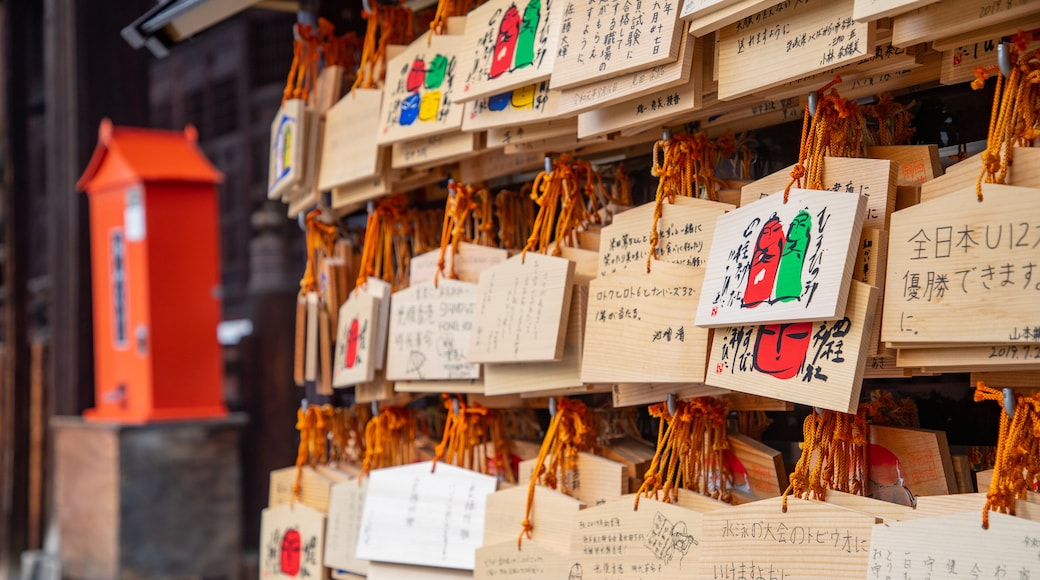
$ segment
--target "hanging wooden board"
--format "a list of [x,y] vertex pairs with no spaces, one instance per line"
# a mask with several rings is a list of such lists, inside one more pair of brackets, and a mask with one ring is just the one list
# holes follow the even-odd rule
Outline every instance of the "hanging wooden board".
[[[562,476],[558,475],[557,481],[564,481],[569,495],[589,506],[599,505],[619,499],[627,488],[624,465],[590,453],[580,452],[577,457],[575,469],[566,471]],[[538,459],[530,459],[520,462],[518,469],[518,487],[526,487]]]
[[940,495],[957,493],[955,474],[945,432],[922,429],[901,428],[877,425],[870,425],[869,430],[868,463],[868,478],[869,494],[876,499],[913,506],[912,496]]
[[1003,345],[984,345],[953,347],[899,349],[896,355],[898,365],[908,367],[946,369],[967,371],[988,369],[1013,370],[1028,370],[1032,368],[1040,369],[1040,344],[1005,344]]
[[826,490],[826,503],[872,516],[884,522],[901,521],[914,518],[913,508],[908,506],[853,494],[832,490]]
[[[744,131],[751,130],[803,119],[804,113],[804,96],[795,96],[772,100],[764,100],[756,96],[751,96],[726,102],[715,102],[701,109],[701,127],[709,137],[716,137],[728,131]],[[771,188],[770,193],[775,192],[777,188]]]
[[783,195],[774,195],[741,207],[718,218],[697,310],[697,325],[716,327],[740,323],[770,324],[832,319],[843,314],[858,250],[858,243],[865,216],[867,197],[855,192],[827,192],[792,188],[789,203],[784,203]]
[[[508,257],[508,250],[474,244],[462,241],[459,245],[457,255],[448,250],[445,254],[445,273],[450,273],[454,262],[455,271],[460,281],[474,283],[478,282],[480,273],[487,268],[505,261]],[[410,262],[410,284],[414,285],[432,281],[437,271],[437,264],[440,254],[438,249],[413,257]]]
[[[361,180],[357,182],[336,187],[332,190],[331,199],[331,207],[339,212],[345,212],[350,213],[364,207],[368,201],[372,201],[390,193],[391,189],[390,183],[385,175],[378,175],[371,178]],[[389,172],[389,166],[386,171]]]
[[719,9],[709,13],[687,18],[689,25],[689,34],[700,37],[718,30],[727,25],[753,16],[757,13],[768,9],[776,4],[770,0],[740,0],[731,2]]
[[[863,227],[885,229],[895,206],[897,175],[897,166],[894,162],[882,159],[825,157],[822,180],[824,189],[830,191],[861,194],[868,198],[864,210]],[[790,172],[792,166],[743,187],[741,197],[741,207],[768,196],[781,192],[790,181]]]
[[867,157],[878,159],[887,159],[896,163],[896,184],[901,185],[926,182],[943,174],[941,162],[937,145],[899,145],[897,146],[872,146],[866,148]]
[[983,372],[972,372],[970,376],[970,384],[976,384],[980,380],[985,382],[989,385],[993,385],[1002,387],[1040,389],[1040,371],[1027,371],[1023,372],[1007,371],[985,371]]
[[632,127],[661,122],[699,109],[703,106],[705,46],[705,39],[697,39],[694,43],[694,55],[692,68],[687,83],[678,86],[666,88],[637,98],[598,108],[579,114],[577,132],[579,139],[608,134]]
[[561,361],[513,363],[493,363],[484,365],[484,387],[486,395],[498,395],[520,393],[531,393],[583,387],[581,376],[582,355],[588,298],[588,285],[576,285],[572,293],[563,353]]
[[872,21],[905,13],[938,1],[939,0],[855,0],[853,14],[854,19],[861,22]]
[[684,400],[704,396],[721,396],[731,391],[725,389],[699,384],[630,383],[632,384],[616,384],[612,386],[613,406],[617,408],[653,404],[664,402],[669,394],[675,395],[677,399]]
[[[475,550],[482,544],[486,496],[496,490],[496,478],[442,463],[437,464],[435,472],[431,472],[431,463],[425,462],[373,471],[369,474],[369,486],[365,499],[357,551],[357,558],[373,561],[473,570]],[[408,546],[409,550],[402,550],[400,546]]]
[[390,282],[374,277],[369,277],[359,290],[367,293],[377,300],[377,306],[374,330],[374,343],[373,358],[376,372],[385,368],[387,341],[390,318],[390,308],[392,289]]
[[933,50],[941,52],[952,50],[965,45],[977,42],[982,42],[992,38],[1010,38],[1019,32],[1036,31],[1040,26],[1040,13],[1034,13],[997,24],[976,29],[966,32],[936,39],[931,44]]
[[1040,332],[1033,332],[1040,324],[1023,313],[1034,313],[1040,288],[1040,271],[1035,279],[1032,274],[1033,264],[1040,263],[1040,238],[1030,216],[1040,215],[1040,200],[1035,189],[983,184],[984,201],[979,204],[970,186],[941,200],[918,205],[893,214],[891,227],[882,340],[897,343],[958,342],[979,343],[1040,342]]
[[730,327],[716,330],[711,351],[706,382],[711,385],[854,414],[858,405],[868,342],[878,290],[858,282],[852,282],[845,317],[824,321],[754,326]]
[[864,374],[864,379],[891,378],[902,378],[910,376],[912,373],[910,369],[905,369],[897,365],[896,355],[887,353],[883,355],[871,356],[867,357],[865,365]]
[[368,293],[355,291],[340,309],[335,352],[333,386],[344,387],[364,382],[369,382],[374,379],[376,367],[376,344],[379,300]]
[[383,148],[373,146],[372,142],[379,129],[379,114],[383,92],[378,89],[355,89],[338,101],[326,114],[318,186],[320,190],[330,190],[338,186],[375,177],[383,167],[382,158],[384,152]]
[[649,274],[642,268],[629,268],[590,282],[590,294],[582,365],[581,380],[586,383],[629,382],[669,382],[678,383],[703,382],[708,346],[708,331],[693,324],[697,298],[704,270],[657,260]]
[[[585,284],[592,279],[597,277],[597,264],[599,256],[595,249],[585,249],[568,246],[564,246],[560,248],[560,256],[569,260],[575,263],[575,281],[579,284]],[[598,238],[596,242],[598,247]]]
[[864,228],[859,245],[859,252],[854,270],[853,279],[879,289],[878,306],[875,312],[871,334],[867,346],[867,355],[876,356],[881,348],[880,334],[882,319],[882,292],[884,285],[887,260],[888,233],[874,228]]
[[502,94],[512,89],[548,80],[553,70],[560,33],[560,27],[565,3],[546,0],[529,0],[519,3],[514,0],[491,0],[468,13],[465,35],[459,50],[459,85],[452,87],[449,96],[456,102]]
[[577,130],[577,120],[573,118],[568,118],[531,125],[513,126],[494,128],[487,132],[487,147],[505,147],[511,145],[534,142],[563,137],[573,138]]
[[773,498],[704,514],[703,519],[703,539],[700,543],[700,561],[697,578],[739,578],[741,573],[750,578],[830,579],[863,577],[867,567],[872,532],[876,521],[874,517],[823,503],[788,497],[788,513],[781,511],[781,498]]
[[739,0],[684,0],[680,17],[684,19],[688,19],[699,18],[716,12],[725,8],[739,3]]
[[699,554],[703,540],[701,513],[675,505],[642,498],[638,510],[633,510],[634,496],[627,497],[607,504],[589,508],[578,513],[571,525],[570,577],[585,580],[610,580],[629,577],[677,580],[691,578],[697,569]]
[[[547,546],[557,546],[565,550],[570,541],[570,526],[577,514],[585,506],[581,501],[552,489],[536,484],[530,517],[533,528],[530,539]],[[487,516],[483,540],[485,545],[493,545],[510,541],[515,551],[517,538],[522,528],[522,523],[525,517],[528,492],[527,483],[507,489],[503,489],[487,496],[486,512]],[[524,548],[526,548],[527,538],[524,539]]]
[[[974,80],[974,71],[976,67],[989,67],[998,65],[997,45],[1002,41],[1011,41],[998,37],[965,44],[943,51],[940,82],[945,85],[957,84]],[[1027,45],[1026,52],[1036,49],[1040,44],[1036,39],[1034,30],[1033,40]]]
[[943,0],[942,2],[933,4],[896,16],[892,24],[892,43],[897,46],[904,47],[970,32],[978,29],[1015,21],[1017,19],[1040,12],[1040,6],[1029,0],[1009,0],[997,3],[985,0]]
[[543,166],[544,162],[544,152],[532,152],[510,155],[503,155],[501,151],[491,150],[482,155],[465,158],[459,162],[459,181],[463,183],[478,183],[513,174],[531,171]]
[[794,406],[792,403],[778,399],[744,393],[734,392],[730,392],[723,397],[727,403],[728,408],[732,411],[794,411]]
[[469,361],[485,363],[561,360],[562,356],[574,276],[574,262],[527,251],[481,272],[478,288],[478,299],[469,349]]
[[366,576],[369,562],[356,558],[356,551],[365,496],[367,491],[367,480],[359,481],[356,477],[333,485],[331,494],[326,532],[326,539],[324,557],[324,564],[327,567]]
[[276,114],[271,126],[271,135],[269,153],[269,165],[267,185],[268,199],[278,199],[298,186],[303,178],[304,151],[306,140],[304,133],[306,105],[299,99],[289,99],[283,103]]
[[[300,492],[295,501],[303,504],[322,513],[327,513],[330,499],[331,489],[335,482],[324,474],[309,466],[304,466],[299,476]],[[297,481],[297,468],[293,466],[271,471],[269,481],[268,507],[275,507],[287,505],[294,502],[294,488]]]
[[468,362],[468,348],[477,294],[476,284],[442,278],[437,284],[431,281],[408,287],[393,294],[388,345],[387,378],[394,381],[423,380],[476,379],[480,377],[481,365]]
[[680,7],[675,3],[664,0],[636,0],[606,4],[593,0],[568,0],[562,16],[557,55],[552,67],[550,86],[554,88],[574,87],[675,61],[678,57],[682,27],[678,19]]
[[1031,578],[1040,574],[1040,523],[997,513],[989,514],[989,530],[982,529],[980,512],[974,511],[936,517],[897,522],[876,526],[872,538],[866,577],[870,579],[887,577],[934,578]]
[[781,452],[749,437],[738,433],[732,433],[728,435],[729,449],[724,452],[725,458],[733,474],[732,490],[754,499],[765,499],[779,496],[787,487],[786,470]]
[[303,577],[323,578],[325,574],[322,555],[324,546],[325,526],[325,517],[320,513],[302,504],[298,503],[292,506],[286,505],[264,509],[261,518],[259,556],[260,579],[287,580]]
[[434,394],[447,393],[470,394],[484,394],[483,379],[476,379],[464,380],[460,379],[458,380],[420,381],[405,380],[394,382],[394,389],[396,393],[417,393]]
[[467,570],[459,570],[444,568],[374,562],[370,564],[367,580],[399,580],[407,578],[409,580],[465,580],[474,578],[472,572]]
[[392,145],[391,165],[394,169],[448,163],[472,155],[483,147],[482,134],[458,132],[430,136],[408,141],[397,142]]
[[485,130],[499,127],[520,126],[525,124],[545,122],[556,117],[561,96],[559,91],[550,90],[548,80],[537,83],[521,86],[497,95],[466,102],[464,112],[462,126],[463,131]]
[[369,403],[373,401],[384,401],[394,397],[394,383],[385,379],[385,370],[376,372],[373,381],[369,382],[357,383],[355,387],[354,396],[355,403]]
[[780,4],[723,28],[720,34],[718,99],[729,100],[778,85],[790,80],[859,60],[875,52],[874,25],[870,23],[856,23],[851,17],[854,0],[834,0],[826,2],[813,1],[793,4]]
[[679,42],[679,56],[675,61],[648,68],[614,78],[599,80],[562,90],[557,110],[558,114],[574,114],[594,109],[611,104],[640,97],[652,93],[685,84],[690,78],[693,60],[695,58],[694,41],[689,35],[681,34]]
[[384,90],[384,94],[376,140],[377,144],[383,145],[458,130],[461,126],[463,105],[453,103],[449,96],[457,82],[461,82],[457,59],[460,37],[449,35],[433,35],[426,33],[417,39],[403,51],[388,62]]
[[477,580],[543,580],[547,578],[559,578],[563,579],[568,577],[566,542],[562,544],[551,544],[524,539],[522,548],[518,548],[516,538],[514,537],[507,541],[496,544],[486,544],[476,552],[476,566],[473,577]]
[[[675,203],[664,202],[658,226],[659,241],[656,255],[659,260],[682,264],[701,270],[705,269],[717,219],[726,212],[736,208],[732,205],[693,198],[677,197]],[[599,253],[599,276],[615,273],[626,268],[645,268],[655,203],[648,203],[615,216],[614,221],[601,230]]]

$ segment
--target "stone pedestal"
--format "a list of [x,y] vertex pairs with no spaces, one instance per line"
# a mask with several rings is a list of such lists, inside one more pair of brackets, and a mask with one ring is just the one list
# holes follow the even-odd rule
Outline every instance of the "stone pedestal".
[[63,577],[81,579],[202,577],[216,579],[238,579],[241,553],[241,478],[239,448],[240,431],[245,422],[244,415],[232,415],[229,419],[151,423],[142,426],[87,422],[78,417],[56,417],[53,421],[55,452],[55,506],[60,528],[60,556]]

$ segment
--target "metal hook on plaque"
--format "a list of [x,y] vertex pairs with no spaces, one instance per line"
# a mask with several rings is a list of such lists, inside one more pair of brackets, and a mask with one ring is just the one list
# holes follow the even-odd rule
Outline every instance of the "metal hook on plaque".
[[1002,42],[998,44],[997,48],[998,50],[998,66],[1001,74],[1006,78],[1010,77],[1013,69],[1011,59],[1010,45]]
[[1013,389],[1009,388],[1002,388],[1003,396],[1003,409],[1009,419],[1014,417],[1016,406],[1016,398]]
[[544,161],[544,171],[547,177],[551,175],[553,170],[553,163],[551,155],[546,155]]
[[820,94],[818,91],[812,91],[808,93],[808,100],[807,104],[809,113],[811,117],[814,117],[817,111]]
[[371,412],[373,417],[375,417],[379,415],[379,408],[378,401],[373,400],[372,402],[371,400]]
[[550,417],[555,417],[557,410],[557,402],[555,397],[549,397],[548,406]]
[[452,401],[453,405],[453,414],[457,416],[460,412],[460,405],[459,398],[457,397],[453,397]]

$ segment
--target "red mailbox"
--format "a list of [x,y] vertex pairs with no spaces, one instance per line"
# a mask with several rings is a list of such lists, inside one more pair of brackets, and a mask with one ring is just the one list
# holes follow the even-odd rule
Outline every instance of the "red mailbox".
[[197,131],[191,125],[182,132],[116,127],[107,118],[101,122],[98,145],[77,186],[89,196],[93,288],[96,403],[85,415],[90,420],[141,423],[151,421],[223,417],[227,414],[222,395],[222,355],[216,332],[220,317],[219,278],[219,249],[216,186],[224,178],[197,149]]

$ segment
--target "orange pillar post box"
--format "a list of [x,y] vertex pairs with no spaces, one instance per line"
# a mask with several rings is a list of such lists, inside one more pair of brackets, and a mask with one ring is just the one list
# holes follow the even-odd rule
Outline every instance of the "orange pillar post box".
[[132,423],[222,417],[227,415],[222,392],[222,352],[215,333],[220,319],[219,274],[219,248],[216,186],[224,178],[198,150],[196,130],[190,126],[183,132],[116,127],[107,119],[101,123],[97,148],[77,186],[89,197],[94,312],[95,408],[85,412],[86,419]]

